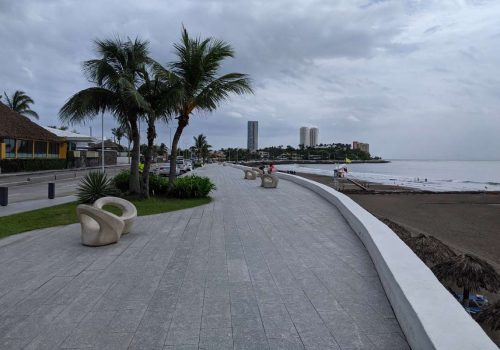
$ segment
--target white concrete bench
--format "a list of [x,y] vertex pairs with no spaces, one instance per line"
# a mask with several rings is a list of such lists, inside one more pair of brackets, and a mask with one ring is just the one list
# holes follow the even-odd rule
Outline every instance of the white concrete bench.
[[130,232],[130,230],[137,217],[137,210],[135,206],[130,202],[122,198],[109,196],[107,197],[103,197],[94,202],[93,206],[96,208],[101,209],[106,205],[111,206],[118,208],[122,211],[120,218],[125,224],[123,234]]
[[279,180],[277,176],[272,174],[263,174],[261,177],[261,187],[268,188],[277,188],[277,187]]
[[255,180],[257,176],[257,173],[255,171],[251,170],[243,170],[244,172],[244,179],[253,180]]
[[116,243],[120,238],[125,226],[124,221],[119,217],[102,209],[99,209],[89,205],[82,204],[77,206],[76,210],[78,219],[81,225],[81,240],[83,245],[92,246],[101,246]]

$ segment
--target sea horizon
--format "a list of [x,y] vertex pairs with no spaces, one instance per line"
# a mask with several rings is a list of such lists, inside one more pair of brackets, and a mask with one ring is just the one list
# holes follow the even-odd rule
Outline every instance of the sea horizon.
[[[390,163],[365,163],[347,164],[349,177],[356,180],[389,185],[396,185],[423,190],[442,192],[447,191],[500,191],[500,161],[490,160],[483,161],[479,160],[408,160],[388,159]],[[278,170],[292,170],[299,172],[333,176],[333,170],[339,165],[329,164],[312,164],[296,164],[278,165]]]

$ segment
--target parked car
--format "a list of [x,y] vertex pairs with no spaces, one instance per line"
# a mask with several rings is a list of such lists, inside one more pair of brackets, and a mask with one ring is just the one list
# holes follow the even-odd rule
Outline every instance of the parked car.
[[[153,170],[154,175],[155,174],[161,176],[170,176],[170,165],[168,164],[162,164]],[[180,175],[181,172],[179,168],[177,166],[176,171],[176,176]]]
[[181,174],[187,172],[189,168],[187,165],[186,161],[183,159],[177,159],[176,162],[177,167],[179,170]]

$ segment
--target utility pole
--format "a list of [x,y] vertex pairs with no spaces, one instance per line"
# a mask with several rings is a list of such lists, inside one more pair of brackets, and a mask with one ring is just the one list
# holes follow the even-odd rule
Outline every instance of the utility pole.
[[105,162],[104,157],[104,121],[103,117],[104,113],[104,111],[102,111],[101,118],[101,127],[102,135],[101,133],[102,139],[101,149],[102,165],[102,173],[106,172],[105,171],[105,167],[104,162]]

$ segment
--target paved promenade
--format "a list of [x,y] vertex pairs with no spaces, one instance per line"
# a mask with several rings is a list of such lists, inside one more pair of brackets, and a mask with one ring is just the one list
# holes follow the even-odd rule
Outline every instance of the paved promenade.
[[337,210],[314,193],[290,182],[281,181],[278,189],[259,188],[260,181],[242,180],[242,170],[214,165],[201,170],[199,174],[209,176],[218,184],[213,203],[198,208],[139,218],[131,233],[124,236],[118,244],[96,248],[80,246],[78,224],[0,239],[0,349],[57,349],[61,348],[126,349],[380,349],[409,349],[365,248]]

